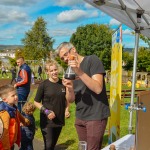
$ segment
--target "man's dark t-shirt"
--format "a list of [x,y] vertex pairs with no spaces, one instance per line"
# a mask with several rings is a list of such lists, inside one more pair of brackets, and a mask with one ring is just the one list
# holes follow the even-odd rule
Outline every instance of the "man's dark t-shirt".
[[[74,83],[74,89],[76,97],[75,96],[76,110],[76,117],[83,120],[101,120],[110,116],[110,111],[107,97],[106,92],[105,82],[103,79],[103,88],[101,93],[99,94],[97,94],[92,91],[80,80],[75,80]],[[83,71],[84,72],[91,77],[96,74],[101,74],[105,75],[105,71],[102,63],[96,55],[92,55],[90,56],[86,56],[81,63],[80,66]]]

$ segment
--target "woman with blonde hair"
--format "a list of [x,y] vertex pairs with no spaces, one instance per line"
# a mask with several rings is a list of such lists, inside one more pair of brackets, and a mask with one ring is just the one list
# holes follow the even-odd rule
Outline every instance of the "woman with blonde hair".
[[57,63],[53,61],[50,61],[45,64],[45,70],[49,78],[45,80],[39,85],[34,101],[35,106],[39,109],[40,109],[40,123],[41,131],[43,136],[45,148],[45,150],[54,150],[56,144],[62,129],[62,128],[65,124],[65,116],[67,119],[70,115],[69,110],[69,105],[68,100],[69,102],[71,98],[69,93],[72,88],[72,82],[68,80],[68,84],[67,85],[65,80],[65,82],[66,88],[63,84],[63,80],[58,77],[59,73]]

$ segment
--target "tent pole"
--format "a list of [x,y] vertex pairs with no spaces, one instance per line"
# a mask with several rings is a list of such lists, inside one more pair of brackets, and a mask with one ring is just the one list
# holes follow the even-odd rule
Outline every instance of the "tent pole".
[[[131,99],[130,106],[132,107],[134,104],[135,90],[136,78],[136,74],[137,60],[138,53],[139,41],[139,31],[136,31],[135,36],[135,43],[134,58],[133,70],[132,77],[132,86],[131,95]],[[129,128],[129,134],[133,133],[132,132],[132,124],[133,112],[131,109],[130,113]]]

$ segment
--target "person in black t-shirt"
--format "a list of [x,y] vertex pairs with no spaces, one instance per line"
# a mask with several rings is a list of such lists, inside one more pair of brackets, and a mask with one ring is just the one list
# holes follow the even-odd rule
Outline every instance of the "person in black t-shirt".
[[[76,116],[75,125],[79,139],[79,141],[86,141],[87,143],[87,149],[90,150],[99,150],[101,149],[103,137],[107,123],[107,120],[110,115],[110,112],[109,105],[106,93],[105,80],[104,82],[105,71],[102,63],[96,55],[84,56],[79,55],[76,49],[72,44],[68,42],[64,42],[58,46],[57,50],[56,50],[58,54],[61,59],[62,60],[70,66],[77,76],[75,80],[73,80],[74,88],[75,99],[74,99],[70,99],[73,100],[69,102],[73,102],[75,100],[76,108]],[[72,98],[73,96],[73,91],[72,93]],[[74,59],[70,58],[74,57]]]
[[67,119],[70,115],[69,110],[69,105],[68,101],[75,97],[70,97],[70,93],[73,85],[69,80],[65,82],[66,88],[63,84],[63,80],[59,79],[58,76],[58,68],[56,63],[54,62],[47,62],[45,65],[46,72],[49,78],[45,80],[39,85],[34,101],[35,106],[39,109],[40,109],[40,123],[41,131],[43,136],[45,148],[45,150],[54,150],[56,144],[63,126],[65,125],[65,116]]

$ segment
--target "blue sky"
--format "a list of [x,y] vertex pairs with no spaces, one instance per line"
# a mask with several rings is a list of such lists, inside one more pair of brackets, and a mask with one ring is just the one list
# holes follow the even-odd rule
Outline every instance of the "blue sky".
[[[77,27],[92,23],[105,24],[110,25],[112,29],[116,29],[120,23],[116,20],[107,15],[99,10],[91,6],[82,0],[0,0],[0,45],[21,45],[21,39],[24,38],[26,31],[30,30],[37,18],[42,16],[47,23],[47,30],[49,34],[55,41],[53,48],[56,48],[61,42],[68,41],[73,33],[75,32]],[[135,39],[133,35],[131,34],[132,30],[123,24],[123,45],[128,48],[134,48]],[[144,42],[140,40],[139,46],[148,46]]]

